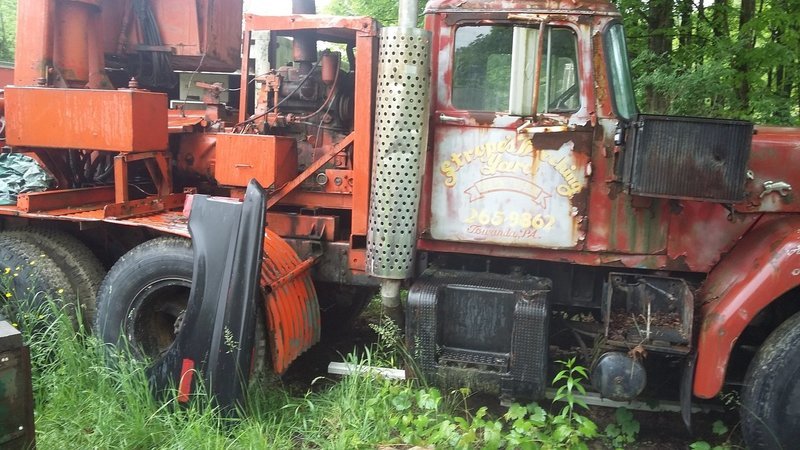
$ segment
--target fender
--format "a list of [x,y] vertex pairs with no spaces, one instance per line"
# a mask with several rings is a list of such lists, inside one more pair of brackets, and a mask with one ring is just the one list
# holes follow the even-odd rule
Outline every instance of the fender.
[[703,304],[702,311],[703,320],[698,343],[698,357],[693,387],[694,394],[701,398],[711,398],[718,394],[722,387],[731,350],[744,329],[759,312],[780,296],[800,284],[800,216],[772,216],[760,219],[758,223],[711,272],[701,288],[699,297]]

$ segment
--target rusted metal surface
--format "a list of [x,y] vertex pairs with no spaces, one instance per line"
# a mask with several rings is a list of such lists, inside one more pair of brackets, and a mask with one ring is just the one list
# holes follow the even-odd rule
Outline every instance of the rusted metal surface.
[[264,257],[261,282],[265,292],[265,303],[273,368],[276,373],[283,374],[291,362],[320,339],[320,314],[315,289],[310,277],[310,263],[303,264],[293,249],[278,235],[267,228],[264,239]]
[[779,215],[762,219],[731,251],[710,273],[700,291],[699,298],[703,304],[702,313],[703,318],[699,336],[697,365],[694,380],[694,395],[703,398],[712,398],[719,392],[722,386],[730,353],[739,336],[748,324],[762,309],[779,296],[800,284],[800,216]]
[[143,161],[147,170],[150,175],[159,196],[168,196],[172,191],[172,185],[171,166],[169,162],[170,158],[165,152],[142,152],[140,153],[122,153],[114,158],[114,175],[115,201],[118,203],[124,203],[129,200],[128,163],[138,161]]
[[[800,152],[797,145],[800,140],[800,131],[796,128],[766,127],[756,127],[756,133],[753,138],[751,155],[748,167],[752,171],[746,185],[746,197],[744,202],[735,205],[736,210],[742,212],[800,212],[800,173],[796,169],[800,164]],[[782,189],[769,188],[777,183],[781,183]]]
[[48,76],[48,69],[52,67],[53,59],[55,8],[56,0],[31,0],[20,2],[17,6],[17,28],[15,48],[15,63],[14,84],[18,86],[36,86],[40,82],[45,83]]
[[[435,125],[433,151],[427,158],[433,162],[428,171],[430,178],[425,185],[431,196],[423,201],[429,216],[421,218],[428,237],[454,243],[476,242],[517,246],[552,248],[578,248],[583,246],[587,216],[586,205],[590,179],[591,129],[580,132],[565,132],[573,114],[541,116],[532,121],[528,118],[503,112],[470,111],[456,106],[453,97],[453,83],[455,30],[445,22],[443,15],[437,15],[428,20],[427,26],[434,31],[434,78],[436,86],[434,118],[440,119]],[[594,108],[590,89],[579,93],[580,106],[575,114],[585,115]],[[588,39],[589,27],[575,28],[575,23],[553,21],[553,25],[575,30],[578,42]],[[576,71],[589,74],[592,67],[578,55]],[[444,4],[428,3],[428,11],[435,12]],[[591,46],[581,46],[581,52],[590,52]],[[503,4],[501,8],[513,10],[515,6]],[[572,122],[585,124],[590,121],[583,119]]]
[[216,134],[216,153],[215,177],[220,184],[234,186],[245,187],[253,177],[264,187],[280,187],[292,180],[297,170],[297,155],[294,139],[286,137],[239,134]]
[[355,39],[355,33],[377,36],[378,24],[376,20],[370,17],[362,16],[301,15],[271,16],[263,16],[252,14],[244,14],[245,30],[273,30],[277,31],[316,30],[320,32],[320,38],[337,38],[351,40]]
[[5,86],[10,85],[14,83],[14,69],[13,65],[7,64],[0,62],[0,88],[4,88]]
[[552,14],[564,13],[587,14],[597,14],[620,15],[613,4],[604,0],[581,0],[577,1],[565,0],[549,0],[539,1],[517,0],[493,0],[489,1],[477,0],[430,0],[425,7],[425,13],[450,13],[469,12],[522,13],[545,12]]
[[114,186],[104,186],[102,187],[59,190],[20,194],[17,202],[17,206],[22,213],[57,210],[75,207],[84,207],[88,205],[104,205],[114,201]]
[[195,130],[198,125],[202,127],[206,125],[204,116],[185,116],[180,111],[174,110],[169,110],[168,115],[168,132],[171,134],[176,134],[189,133]]
[[191,133],[181,135],[176,159],[177,167],[177,171],[191,180],[195,180],[199,179],[205,181],[213,180],[216,161],[216,135],[211,133]]
[[520,246],[533,246],[549,248],[573,248],[579,246],[584,238],[581,223],[586,218],[585,205],[573,204],[572,200],[587,188],[586,166],[588,162],[588,148],[576,148],[576,141],[587,145],[589,141],[571,133],[561,133],[546,146],[536,147],[527,136],[517,134],[514,129],[439,126],[435,136],[434,168],[431,201],[430,235],[435,239],[463,242],[467,241]]
[[[162,46],[169,50],[173,67],[178,70],[231,71],[238,67],[241,47],[241,24],[243,1],[237,0],[149,0],[159,30]],[[120,54],[135,53],[145,41],[140,31],[141,27],[135,12],[133,0],[104,0],[102,17],[104,34],[103,45],[106,54]]]
[[117,219],[117,220],[167,211],[183,207],[185,199],[185,194],[180,193],[156,197],[151,197],[119,203],[109,204],[104,207],[103,217],[111,219]]
[[60,73],[67,87],[76,88],[81,88],[86,86],[89,80],[89,35],[91,16],[99,12],[96,5],[92,5],[84,2],[74,1],[58,1],[57,6],[57,34],[55,38],[54,57],[53,57],[55,69]]
[[373,122],[374,96],[374,88],[377,75],[377,37],[369,33],[364,33],[357,36],[356,41],[358,51],[366,55],[373,55],[373,58],[357,58],[354,101],[357,106],[354,115],[354,128],[356,132],[353,145],[352,165],[353,173],[351,227],[351,235],[365,235],[367,230],[370,174],[372,164]]
[[280,236],[289,237],[319,239],[331,241],[335,240],[338,220],[337,216],[316,216],[275,212],[268,212],[267,219],[270,229]]
[[167,149],[167,98],[165,94],[127,90],[112,91],[98,90],[9,87],[5,90],[8,145],[23,147],[70,148],[127,152],[162,150]]
[[733,214],[722,205],[694,202],[681,202],[679,205],[680,213],[670,215],[667,253],[671,260],[683,261],[690,270],[705,272],[715,267],[737,243],[742,236],[748,236],[748,232],[761,217],[761,214]]
[[649,115],[639,114],[630,128],[624,161],[623,180],[631,193],[645,196],[703,200],[724,203],[736,203],[743,199],[746,167],[750,152],[753,126],[750,122],[721,119],[707,119]]
[[354,137],[354,133],[350,133],[347,137],[334,145],[329,146],[322,152],[321,156],[310,165],[301,173],[296,176],[290,181],[279,188],[268,200],[268,207],[273,206],[291,192],[311,175],[318,170],[335,156],[342,151],[353,142]]

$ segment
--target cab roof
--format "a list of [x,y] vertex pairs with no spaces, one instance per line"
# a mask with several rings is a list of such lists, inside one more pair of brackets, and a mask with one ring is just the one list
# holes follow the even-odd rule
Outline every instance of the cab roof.
[[479,12],[496,13],[537,13],[552,12],[578,14],[620,15],[617,9],[609,0],[472,0],[431,0],[426,3],[425,13],[456,13],[460,12],[469,13]]

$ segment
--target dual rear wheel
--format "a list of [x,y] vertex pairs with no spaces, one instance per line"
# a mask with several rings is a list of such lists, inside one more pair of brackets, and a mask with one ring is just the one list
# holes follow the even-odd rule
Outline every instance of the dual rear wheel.
[[[0,235],[0,268],[5,314],[27,318],[49,314],[51,305],[59,308],[68,314],[77,327],[79,317],[84,325],[90,326],[94,321],[96,308],[96,292],[105,274],[104,268],[95,256],[84,244],[74,237],[58,229],[36,226],[3,231]],[[54,303],[48,304],[47,299],[52,299]]]

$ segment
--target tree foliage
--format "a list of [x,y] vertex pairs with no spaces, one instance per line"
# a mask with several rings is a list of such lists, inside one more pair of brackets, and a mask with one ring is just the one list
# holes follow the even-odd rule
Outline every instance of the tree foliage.
[[[800,0],[612,0],[622,12],[639,104],[642,112],[741,118],[763,123],[800,125]],[[327,11],[336,14],[374,16],[386,26],[396,23],[398,0],[332,0]]]
[[13,61],[14,57],[14,51],[16,32],[16,12],[17,0],[0,0],[0,61]]
[[398,18],[398,0],[332,0],[327,6],[325,12],[336,15],[355,16],[369,16],[375,18],[384,26],[392,26],[397,24]]
[[615,0],[623,15],[640,107],[646,112],[743,118],[765,123],[799,125],[800,119],[800,0],[652,0],[647,3],[640,0]]

